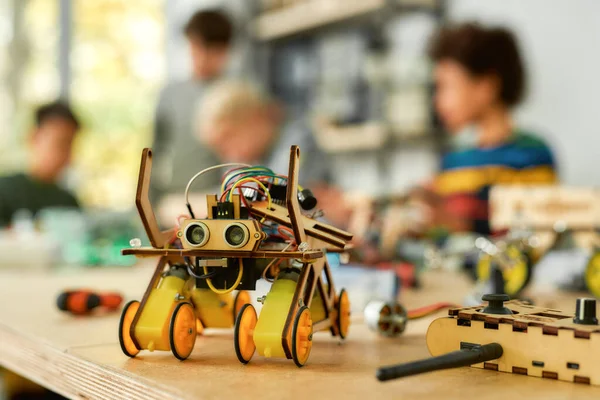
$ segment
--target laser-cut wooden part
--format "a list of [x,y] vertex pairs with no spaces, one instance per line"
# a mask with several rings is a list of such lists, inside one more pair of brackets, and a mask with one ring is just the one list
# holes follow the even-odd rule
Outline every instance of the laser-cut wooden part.
[[503,355],[496,360],[472,366],[476,368],[497,369],[497,371],[596,385],[600,384],[600,326],[575,324],[573,320],[574,315],[558,310],[533,306],[516,301],[504,302],[505,306],[513,311],[514,315],[501,315],[481,313],[484,306],[450,309],[448,317],[440,318],[432,322],[427,333],[427,345],[432,357],[459,350],[462,343],[480,344],[497,343],[503,347]]
[[157,222],[149,197],[149,191],[151,175],[152,161],[152,150],[146,147],[142,153],[135,204],[151,244],[155,248],[163,248],[173,233],[173,230],[161,231]]
[[[297,219],[303,224],[306,235],[319,240],[338,249],[347,249],[347,242],[353,239],[353,234],[339,229],[332,226],[302,215]],[[263,217],[274,221],[289,228],[293,228],[293,223],[290,217],[287,209],[276,204],[272,204],[269,209],[266,202],[258,202],[251,205],[251,213],[259,217]]]
[[507,186],[495,185],[490,193],[490,206],[491,224],[494,229],[498,230],[510,228],[516,225],[523,224],[535,230],[552,230],[557,221],[563,221],[570,229],[581,230],[592,230],[600,225],[600,189],[591,187],[575,187],[551,185],[511,185]]
[[174,249],[133,248],[121,250],[123,255],[134,255],[141,258],[150,257],[157,257],[161,256],[170,259],[180,259],[184,257],[217,258],[219,257],[228,258],[253,258],[270,259],[274,258],[293,259],[297,259],[309,262],[323,257],[325,253],[321,250],[291,251],[262,250],[252,251],[233,251],[235,250],[225,251],[218,250]]

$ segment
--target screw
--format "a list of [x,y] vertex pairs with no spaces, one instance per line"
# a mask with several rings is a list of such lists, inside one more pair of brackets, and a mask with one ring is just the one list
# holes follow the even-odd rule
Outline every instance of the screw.
[[131,247],[136,248],[140,248],[142,244],[142,243],[140,238],[132,238],[129,243]]
[[186,299],[184,298],[186,297],[178,293],[176,293],[175,296],[175,300],[178,301]]
[[261,296],[257,298],[257,302],[261,303],[265,303],[264,302],[266,298],[266,296],[264,295],[262,296]]
[[254,237],[258,239],[260,236],[260,235],[258,232],[254,234]]
[[309,249],[309,244],[307,242],[303,242],[298,246],[298,250],[302,252],[303,252]]
[[302,307],[304,304],[303,300],[301,299],[299,299],[298,303],[299,307]]

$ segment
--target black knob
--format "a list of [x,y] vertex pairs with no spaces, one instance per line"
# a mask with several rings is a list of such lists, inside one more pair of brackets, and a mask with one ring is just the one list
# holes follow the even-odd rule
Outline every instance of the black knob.
[[300,205],[304,210],[310,210],[317,206],[317,200],[310,189],[304,189],[297,194]]
[[596,317],[596,300],[591,298],[578,298],[576,301],[576,309],[575,316],[573,322],[577,324],[590,325],[598,325],[598,321]]
[[482,310],[483,313],[494,314],[498,314],[511,315],[513,314],[511,310],[504,306],[504,302],[510,300],[509,296],[505,294],[487,294],[482,297],[483,301],[489,302],[488,306]]

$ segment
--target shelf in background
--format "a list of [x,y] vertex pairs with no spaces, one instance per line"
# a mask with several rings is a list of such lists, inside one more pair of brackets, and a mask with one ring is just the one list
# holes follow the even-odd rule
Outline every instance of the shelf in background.
[[398,0],[394,1],[382,0],[306,0],[296,2],[291,5],[277,8],[264,12],[254,20],[254,31],[257,38],[264,41],[273,40],[305,32],[355,18],[366,16],[382,10],[389,5],[410,8],[417,7],[429,9],[434,9],[437,5],[437,0]]
[[370,122],[361,124],[341,126],[337,126],[320,121],[314,121],[313,130],[317,143],[322,150],[329,154],[335,154],[365,152],[370,152],[400,146],[434,144],[439,143],[441,134],[433,129],[417,133],[401,135],[391,131],[391,128],[384,123],[378,122]]

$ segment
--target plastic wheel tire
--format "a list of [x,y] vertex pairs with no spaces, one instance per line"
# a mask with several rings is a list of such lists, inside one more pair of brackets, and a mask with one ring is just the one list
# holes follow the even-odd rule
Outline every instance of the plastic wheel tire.
[[337,305],[337,317],[336,322],[339,334],[342,339],[346,338],[349,330],[350,322],[350,304],[347,292],[343,288],[339,295]]
[[249,292],[244,290],[242,290],[237,292],[234,299],[233,308],[233,322],[235,323],[236,320],[238,315],[242,309],[244,305],[252,303],[251,302],[251,300]]
[[196,327],[196,318],[193,306],[190,303],[184,302],[178,304],[175,308],[171,317],[169,332],[169,338],[171,350],[174,356],[180,360],[184,360],[187,359],[193,350],[197,334]]
[[586,285],[591,294],[596,297],[600,297],[600,252],[596,252],[590,259],[588,263],[584,274],[585,280]]
[[234,343],[236,355],[238,359],[241,363],[246,364],[250,361],[254,354],[256,347],[253,337],[255,327],[256,327],[258,317],[255,309],[252,304],[246,303],[241,308],[235,320],[234,337]]
[[303,305],[297,312],[292,331],[292,358],[294,362],[298,367],[302,367],[308,359],[312,346],[312,340],[313,330],[311,314],[309,308]]
[[131,337],[130,331],[133,320],[138,310],[140,305],[139,301],[134,300],[126,304],[123,309],[120,320],[119,327],[119,340],[120,346],[124,354],[130,357],[135,357],[139,353],[140,349],[136,345]]

